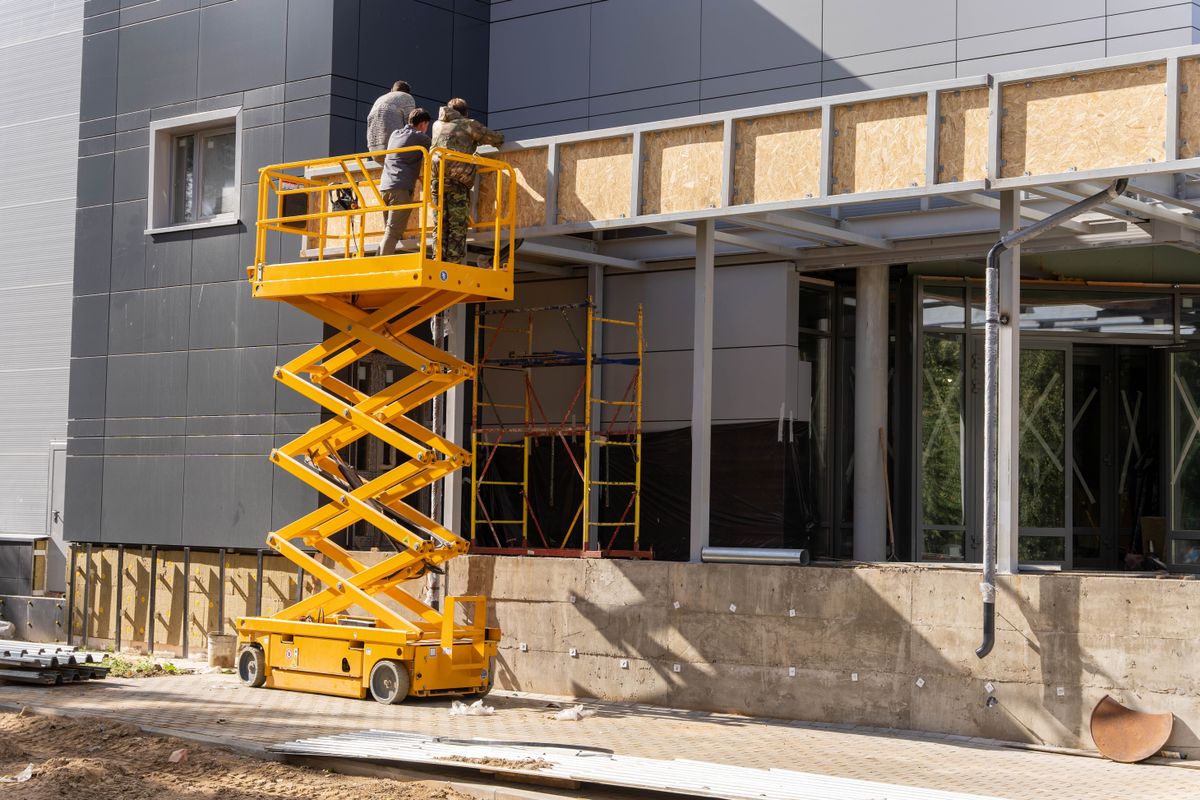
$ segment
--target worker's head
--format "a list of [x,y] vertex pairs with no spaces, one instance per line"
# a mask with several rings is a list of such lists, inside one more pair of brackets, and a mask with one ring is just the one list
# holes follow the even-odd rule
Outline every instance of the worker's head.
[[409,83],[402,80],[398,80],[393,84],[392,89],[393,92],[401,92],[410,93],[411,89]]
[[467,101],[461,98],[454,98],[447,103],[447,107],[459,113],[465,117],[469,116]]
[[425,110],[419,107],[412,110],[409,115],[407,121],[408,126],[423,133],[427,133],[431,122],[431,115]]

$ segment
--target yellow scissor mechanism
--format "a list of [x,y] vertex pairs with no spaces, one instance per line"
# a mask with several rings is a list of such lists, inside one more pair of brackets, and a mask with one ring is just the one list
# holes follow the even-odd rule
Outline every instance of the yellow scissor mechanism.
[[[406,416],[436,396],[473,377],[472,365],[420,339],[412,331],[458,303],[512,298],[512,244],[516,187],[512,168],[501,162],[448,151],[404,148],[422,154],[422,180],[411,204],[389,207],[366,169],[368,156],[381,163],[387,151],[265,167],[260,176],[255,266],[248,269],[253,297],[286,302],[324,322],[333,335],[275,370],[274,378],[327,411],[322,423],[270,454],[273,462],[323,495],[325,504],[267,537],[267,544],[324,584],[324,589],[270,616],[239,618],[239,673],[248,684],[397,702],[409,695],[487,693],[500,630],[487,627],[486,597],[448,597],[441,611],[413,596],[401,586],[467,551],[468,542],[406,501],[413,493],[470,464],[470,452]],[[425,245],[431,222],[442,217],[443,208],[428,197],[432,170],[443,170],[448,160],[476,164],[489,221],[472,223],[473,229],[488,231],[493,252],[491,268],[441,262],[441,241],[427,254]],[[370,524],[395,542],[396,553],[369,567],[331,537],[361,520]],[[384,210],[410,208],[414,251],[374,257],[368,251]],[[403,366],[397,381],[370,396],[339,376],[358,360],[377,351]],[[370,435],[396,449],[397,465],[380,476],[364,480],[341,455],[353,443]],[[266,255],[271,232],[303,237],[301,261],[269,265]],[[471,606],[471,622],[455,621],[459,605]],[[510,249],[502,264],[502,244]]]

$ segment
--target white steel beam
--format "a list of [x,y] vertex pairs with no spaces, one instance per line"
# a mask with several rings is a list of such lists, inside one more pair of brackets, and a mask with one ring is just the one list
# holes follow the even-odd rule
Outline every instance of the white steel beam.
[[[975,192],[954,195],[952,199],[968,204],[983,208],[999,211],[1001,207],[1001,199]],[[1034,221],[1038,221],[1049,216],[1051,212],[1047,212],[1027,207],[1023,207],[1020,212],[1022,217]],[[1072,220],[1059,226],[1065,229],[1080,233],[1087,233],[1091,230],[1086,224]]]
[[546,244],[542,242],[526,240],[520,247],[520,252],[529,256],[555,258],[574,263],[593,264],[614,267],[629,270],[639,270],[644,269],[645,265],[643,261],[608,256],[585,249],[576,249],[559,245]]
[[[1194,230],[1200,230],[1200,220],[1195,218],[1189,213],[1180,213],[1171,211],[1160,206],[1122,195],[1112,200],[1112,205],[1130,212],[1138,216],[1172,223]],[[1096,186],[1086,183],[1080,183],[1069,188],[1072,193],[1078,193],[1082,196],[1087,196],[1103,190],[1104,186]],[[1139,191],[1135,186],[1130,191]]]
[[[801,249],[762,241],[749,236],[720,231],[713,231],[711,235],[717,241],[755,251],[777,256],[789,260],[795,259]],[[654,227],[672,234],[700,237],[700,222],[694,225],[682,223],[665,223]],[[702,221],[714,223],[711,219]]]
[[[1014,575],[1018,573],[1019,501],[1018,467],[1019,463],[1020,334],[1020,272],[1021,246],[1016,244],[999,256],[999,311],[1002,322],[999,333],[998,375],[997,488],[996,570],[1000,575]],[[1010,190],[1001,193],[1001,202],[999,231],[1001,236],[1022,227],[1019,192]]]
[[855,231],[849,223],[841,222],[814,214],[807,214],[802,212],[776,211],[762,215],[763,221],[790,229],[798,233],[810,233],[848,243],[881,249],[890,249],[895,245],[890,240]]

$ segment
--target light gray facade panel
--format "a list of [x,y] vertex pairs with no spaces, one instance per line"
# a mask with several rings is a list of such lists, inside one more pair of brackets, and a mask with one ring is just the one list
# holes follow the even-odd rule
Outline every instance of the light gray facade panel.
[[701,77],[706,79],[820,61],[823,57],[821,42],[823,0],[703,0],[701,40]]
[[[1000,4],[993,0],[957,0],[957,34],[962,39],[984,35],[1095,18],[1103,19],[1117,0],[1057,0],[1051,3],[1040,0],[1014,0]],[[1146,0],[1139,0],[1144,8]]]
[[191,286],[191,332],[188,346],[193,350],[270,345],[275,344],[278,321],[278,303],[255,301],[250,293],[249,283],[243,280],[220,283],[195,285]]
[[1150,33],[1183,27],[1191,27],[1193,23],[1195,4],[1185,4],[1150,8],[1119,14],[1110,14],[1107,20],[1109,36],[1124,36]]
[[81,72],[81,86],[80,119],[85,120],[114,116],[116,112],[116,73],[118,46],[118,33],[113,31],[84,36],[82,47],[83,68]]
[[1031,51],[1022,52],[986,58],[961,60],[958,65],[958,75],[965,76],[1038,67],[1073,61],[1101,58],[1105,56],[1105,41],[1097,41]]
[[[663,85],[697,80],[700,76],[701,0],[662,0],[649,4],[636,0],[611,0],[591,7],[590,46],[590,90],[592,94],[604,94],[641,89],[651,85]],[[637,24],[628,24],[632,16],[636,16]]]
[[589,114],[593,116],[616,113],[637,109],[693,102],[700,98],[700,83],[696,81],[681,83],[641,90],[630,91],[592,97],[588,105]]
[[184,457],[180,455],[166,456],[106,456],[103,460],[103,483],[101,517],[101,539],[107,542],[133,544],[144,543],[176,545],[182,544],[182,501],[184,470]]
[[549,103],[581,99],[589,96],[590,44],[590,10],[588,6],[576,7],[494,23],[491,30],[489,84],[489,110],[502,111]]
[[70,540],[81,541],[99,541],[100,531],[104,458],[99,455],[73,455],[68,453],[66,460],[66,483],[71,487],[66,495],[63,524],[65,537]]
[[1146,52],[1183,46],[1195,43],[1200,40],[1198,36],[1200,32],[1195,28],[1189,27],[1164,31],[1121,37],[1112,38],[1107,41],[1107,55],[1114,56]]
[[115,154],[113,200],[117,202],[145,199],[147,195],[148,183],[148,147],[126,150],[118,150]]
[[206,7],[200,11],[199,40],[198,97],[203,98],[284,82],[287,50],[287,36],[288,0],[236,0],[232,2]]
[[227,455],[189,456],[185,458],[183,508],[183,544],[210,547],[253,548],[261,546],[271,525],[271,503],[274,466],[263,457]]
[[108,362],[105,413],[108,417],[155,417],[182,416],[186,410],[188,375],[188,352],[171,352],[128,355],[109,355]]
[[707,79],[701,82],[701,99],[725,97],[730,95],[817,84],[818,95],[820,91],[819,83],[822,77],[822,64],[818,62],[788,67],[771,69]]
[[797,101],[821,96],[821,83],[803,85],[763,91],[738,93],[722,97],[714,97],[700,100],[700,113],[713,113],[758,106]]
[[70,373],[68,414],[71,419],[101,419],[105,417],[107,372],[107,357],[92,357],[88,358],[73,358],[70,362]]
[[195,99],[197,80],[199,13],[193,12],[159,18],[141,25],[126,25],[123,9],[118,60],[117,83],[117,113],[123,114],[148,108]]
[[948,41],[837,59],[827,61],[822,64],[822,79],[826,82],[937,65],[954,63],[956,55],[956,42]]
[[192,268],[192,232],[183,231],[171,233],[158,234],[148,238],[146,246],[146,265],[145,278],[147,287],[181,286],[190,283]]
[[[1106,13],[1115,16],[1123,13],[1140,11],[1151,7],[1195,5],[1185,0],[1105,0]],[[1120,32],[1115,32],[1118,36]]]
[[946,63],[937,65],[900,70],[838,80],[827,81],[823,82],[823,94],[827,96],[873,89],[891,88],[941,80],[948,80],[956,77],[955,63]]
[[677,117],[689,116],[698,114],[700,106],[698,100],[693,102],[669,105],[658,107],[638,109],[612,114],[593,115],[589,117],[589,128],[598,129],[633,124]]
[[275,346],[210,350],[193,350],[188,355],[187,414],[194,415],[267,414],[275,409],[273,372],[275,364]]
[[822,26],[823,31],[822,46],[826,58],[838,58],[952,40],[956,39],[956,0],[923,0],[918,11],[911,4],[885,0],[837,0],[824,2]]
[[1070,22],[975,37],[958,43],[960,58],[968,57],[974,59],[1088,42],[1103,41],[1105,37],[1106,21],[1102,16]]
[[72,310],[71,347],[71,357],[102,356],[106,354],[108,342],[108,320],[109,304],[107,295],[87,295],[75,297]]
[[145,261],[146,239],[144,232],[147,216],[145,200],[140,200],[114,204],[113,209],[111,291],[118,291],[145,288]]
[[535,125],[569,119],[586,119],[589,113],[589,101],[585,99],[556,103],[552,103],[508,111],[492,112],[488,122],[498,130],[506,131],[515,127]]

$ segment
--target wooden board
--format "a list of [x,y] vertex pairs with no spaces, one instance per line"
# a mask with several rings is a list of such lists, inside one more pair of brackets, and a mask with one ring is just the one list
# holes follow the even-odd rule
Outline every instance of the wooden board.
[[[504,161],[513,167],[516,172],[517,183],[516,220],[517,227],[539,227],[545,225],[546,203],[546,193],[548,182],[548,171],[547,167],[548,147],[538,147],[522,150],[489,154],[490,158]],[[478,200],[478,221],[483,222],[494,220],[495,197],[497,181],[494,174],[483,174],[480,180]]]
[[1179,62],[1179,82],[1180,86],[1179,107],[1178,149],[1180,158],[1191,158],[1200,157],[1200,59],[1184,59]]
[[557,222],[561,224],[627,217],[631,216],[632,168],[632,135],[598,140],[563,144],[558,151],[558,209]]
[[938,93],[938,102],[937,183],[986,180],[987,176],[989,114],[989,91],[985,86],[975,89],[955,90]]
[[723,127],[720,123],[644,133],[642,142],[643,164],[641,176],[641,214],[653,214],[689,211],[718,207],[721,203],[723,160]]
[[927,95],[919,94],[835,107],[833,111],[831,194],[891,190],[925,185],[927,134]]
[[820,193],[821,151],[821,113],[819,108],[793,113],[737,121],[735,125],[735,145],[733,191],[733,204],[764,203],[814,197]]
[[1001,178],[1029,175],[1047,175],[1164,161],[1165,157],[1166,64],[1154,64],[1006,85],[1001,88]]

